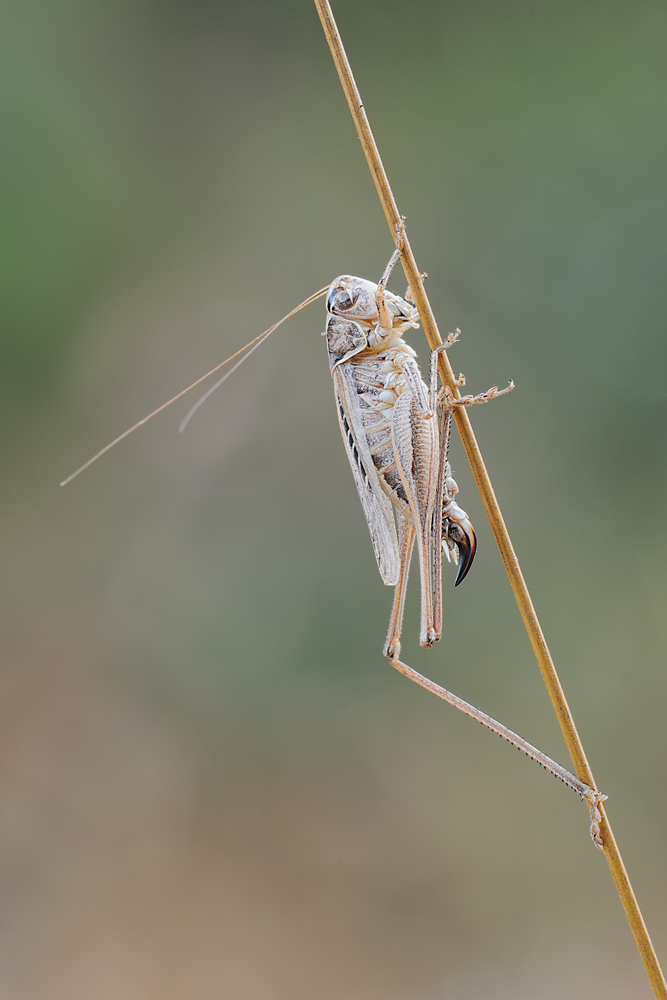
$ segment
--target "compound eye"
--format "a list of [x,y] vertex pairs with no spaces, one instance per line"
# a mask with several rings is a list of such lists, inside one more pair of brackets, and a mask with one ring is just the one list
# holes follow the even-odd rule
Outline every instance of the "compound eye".
[[350,310],[356,302],[359,296],[359,292],[353,293],[347,288],[337,288],[332,291],[329,298],[329,307],[330,311],[344,312]]

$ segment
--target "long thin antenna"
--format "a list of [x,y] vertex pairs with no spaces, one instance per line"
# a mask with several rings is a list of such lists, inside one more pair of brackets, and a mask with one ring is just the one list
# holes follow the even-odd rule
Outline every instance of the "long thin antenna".
[[[190,385],[129,428],[100,450],[63,481],[59,484],[64,487],[107,452],[157,415],[248,349],[252,348],[247,356],[284,322],[325,294],[330,286],[326,285],[301,303],[275,324]],[[188,414],[180,428],[181,431],[193,413],[201,404],[227,377],[233,373],[246,358],[244,357],[240,362],[203,396]]]
[[237,370],[247,359],[251,354],[261,346],[271,333],[281,325],[289,316],[285,317],[263,335],[232,368],[201,396],[188,412],[179,427],[179,433],[183,433],[187,425],[194,414],[205,401]]

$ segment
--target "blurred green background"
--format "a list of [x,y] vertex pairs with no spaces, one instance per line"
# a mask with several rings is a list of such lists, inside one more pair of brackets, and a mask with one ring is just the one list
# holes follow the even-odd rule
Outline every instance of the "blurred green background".
[[[321,302],[286,326],[177,434],[188,401],[161,416],[62,491],[57,484],[95,450],[343,271],[377,279],[393,247],[314,12],[309,0],[93,0],[27,0],[6,4],[2,45],[2,349],[4,660],[0,681],[2,934],[0,993],[15,1000],[422,1000],[644,998],[652,996],[605,863],[587,837],[587,811],[573,794],[496,738],[394,674],[380,655],[392,596],[381,584],[338,430],[324,347]],[[471,415],[513,538],[656,945],[667,959],[666,784],[666,257],[665,9],[657,0],[336,1],[335,10],[442,329],[463,328],[451,360],[475,392],[514,377],[517,390]],[[452,463],[480,542],[475,569],[459,590],[446,578],[446,635],[434,652],[417,646],[418,593],[413,574],[404,646],[407,661],[500,719],[564,763],[567,756],[458,440]],[[423,334],[410,336],[425,363]]]

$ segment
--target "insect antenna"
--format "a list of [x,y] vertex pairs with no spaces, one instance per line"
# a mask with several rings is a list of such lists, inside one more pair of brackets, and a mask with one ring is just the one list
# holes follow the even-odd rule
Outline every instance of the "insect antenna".
[[217,389],[247,358],[272,333],[287,320],[325,294],[329,287],[328,284],[306,299],[275,324],[218,365],[133,425],[101,449],[64,480],[59,485],[64,486],[69,483],[98,459],[139,428],[219,370],[244,352],[249,351],[232,369],[199,399],[189,412],[178,429],[182,432],[192,415],[210,394]]

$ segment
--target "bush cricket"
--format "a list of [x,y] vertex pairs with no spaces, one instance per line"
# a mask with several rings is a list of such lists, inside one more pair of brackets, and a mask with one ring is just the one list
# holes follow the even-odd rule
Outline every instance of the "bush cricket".
[[[392,661],[400,656],[400,638],[409,563],[416,539],[419,559],[421,590],[420,644],[428,648],[440,639],[442,628],[442,551],[458,565],[455,586],[462,582],[471,567],[476,549],[475,532],[465,512],[455,503],[458,486],[451,475],[448,450],[453,406],[485,402],[512,390],[513,383],[500,392],[496,386],[479,396],[455,400],[447,390],[437,395],[437,352],[431,356],[430,392],[422,380],[414,351],[401,337],[409,328],[418,326],[418,314],[407,293],[405,300],[386,290],[387,281],[399,254],[396,250],[378,284],[345,274],[331,284],[327,298],[328,323],[325,333],[341,431],[383,581],[396,589],[384,654]],[[448,349],[459,337],[458,329],[441,349]]]
[[[424,383],[412,349],[402,336],[408,329],[419,327],[419,315],[408,290],[404,299],[386,289],[389,277],[401,254],[401,227],[397,227],[397,246],[378,283],[344,274],[303,301],[269,329],[110,442],[60,484],[64,486],[111,448],[235,358],[243,357],[192,406],[178,429],[182,431],[201,404],[286,320],[325,294],[327,307],[326,341],[340,428],[383,582],[395,588],[384,654],[399,672],[486,726],[533,759],[575,791],[589,805],[591,838],[602,849],[599,804],[607,798],[496,720],[415,671],[400,660],[400,643],[409,566],[416,541],[421,585],[420,645],[431,648],[440,638],[442,630],[442,555],[457,565],[455,587],[466,579],[476,552],[476,535],[467,514],[456,502],[458,487],[452,476],[448,457],[453,408],[487,402],[514,389],[512,381],[501,391],[496,385],[486,392],[455,399],[447,386],[438,391],[437,355],[457,342],[460,331],[449,334],[447,341],[430,356],[430,386]],[[456,384],[463,386],[466,379],[460,374]]]

